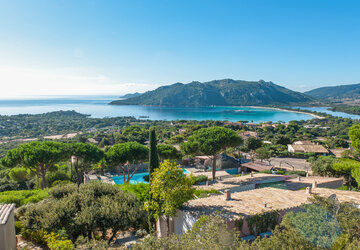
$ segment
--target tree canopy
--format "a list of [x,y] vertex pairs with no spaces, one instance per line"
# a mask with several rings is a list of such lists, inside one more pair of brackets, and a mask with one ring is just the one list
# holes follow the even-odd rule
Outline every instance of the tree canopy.
[[148,211],[151,210],[153,215],[157,219],[163,215],[168,216],[175,216],[178,209],[182,207],[184,203],[192,198],[193,194],[193,189],[192,187],[193,181],[183,173],[182,169],[177,168],[177,164],[166,160],[160,164],[160,166],[152,175],[152,180],[150,186],[150,191],[151,199],[147,202],[145,207]]
[[243,142],[242,138],[234,131],[230,129],[222,127],[214,126],[215,127],[203,128],[195,131],[192,136],[189,137],[186,143],[181,144],[181,150],[186,154],[200,154],[204,155],[211,156],[213,162],[212,171],[213,179],[215,179],[216,167],[216,155],[227,148],[232,147],[238,146]]
[[159,156],[161,160],[170,159],[168,160],[177,159],[181,158],[181,155],[175,147],[171,145],[163,144],[158,144],[157,147],[157,151]]
[[77,178],[77,184],[80,185],[83,181],[83,177],[86,171],[93,165],[99,162],[104,156],[104,152],[99,148],[95,145],[88,143],[83,143],[79,142],[77,143],[73,143],[67,144],[68,151],[70,155],[75,157],[74,162],[72,162],[74,165],[75,171]]
[[[148,158],[148,153],[149,151],[147,147],[137,142],[124,142],[126,143],[116,144],[113,147],[109,148],[105,154],[105,156],[108,166],[113,167],[119,167],[122,171],[123,176],[124,178],[124,182],[129,182],[138,169],[140,163],[146,161]],[[131,169],[134,164],[135,166],[134,170]]]
[[57,163],[65,160],[68,156],[64,143],[50,141],[46,141],[40,142],[36,141],[28,143],[24,144],[21,144],[18,148],[10,150],[2,161],[4,165],[14,167],[20,164],[29,169],[42,176],[41,187],[46,189],[46,172],[53,166]]

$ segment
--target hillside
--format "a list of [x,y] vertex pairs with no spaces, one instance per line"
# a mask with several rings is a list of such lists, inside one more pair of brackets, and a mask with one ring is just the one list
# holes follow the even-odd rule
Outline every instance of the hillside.
[[208,82],[192,82],[187,84],[179,83],[160,87],[155,90],[147,92],[139,96],[123,100],[114,101],[109,104],[114,105],[143,105],[166,106],[204,106],[215,105],[232,106],[239,105],[248,106],[252,105],[256,106],[265,105],[279,105],[298,104],[311,101],[313,99],[299,92],[295,92],[270,82],[260,81],[245,81],[239,80],[226,79],[222,80],[216,80]]
[[141,95],[141,93],[137,92],[135,93],[129,93],[122,96],[119,97],[125,99],[136,97]]
[[315,89],[305,92],[305,94],[310,96],[314,98],[321,99],[329,101],[337,101],[345,99],[350,99],[354,100],[360,98],[360,84],[351,84],[349,85],[344,85],[329,87],[323,87]]

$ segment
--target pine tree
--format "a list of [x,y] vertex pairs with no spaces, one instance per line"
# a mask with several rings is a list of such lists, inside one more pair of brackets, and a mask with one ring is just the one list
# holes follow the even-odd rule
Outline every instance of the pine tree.
[[149,159],[149,179],[151,183],[151,176],[154,171],[159,167],[159,161],[156,144],[157,144],[156,138],[156,134],[155,129],[151,129],[150,132],[150,136],[149,140],[150,144]]

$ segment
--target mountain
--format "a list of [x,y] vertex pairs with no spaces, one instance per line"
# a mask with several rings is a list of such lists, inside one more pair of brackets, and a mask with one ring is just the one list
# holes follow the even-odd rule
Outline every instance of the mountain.
[[360,97],[360,84],[352,84],[348,85],[344,85],[329,87],[323,87],[315,89],[305,92],[305,94],[310,96],[314,98],[332,101],[344,99],[359,99]]
[[122,96],[119,97],[125,99],[136,97],[141,95],[141,93],[137,92],[135,93],[129,93]]
[[187,84],[179,83],[160,87],[152,91],[148,91],[140,96],[135,97],[124,100],[119,100],[109,103],[112,105],[142,105],[165,106],[189,106],[187,107],[216,105],[219,106],[234,106],[239,105],[248,106],[252,105],[256,106],[265,105],[280,105],[297,104],[312,101],[313,99],[301,93],[292,91],[288,89],[275,84],[271,82],[266,82],[262,80],[257,82],[253,81],[248,81],[227,79],[204,82],[192,82]]

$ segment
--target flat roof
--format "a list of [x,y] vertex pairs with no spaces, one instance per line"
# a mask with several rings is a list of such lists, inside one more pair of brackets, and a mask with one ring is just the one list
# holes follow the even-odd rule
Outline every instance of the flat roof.
[[[273,210],[285,210],[302,205],[302,204],[309,203],[308,198],[312,196],[312,194],[307,194],[305,190],[293,191],[267,187],[267,188],[256,189],[248,191],[231,193],[231,200],[225,201],[225,194],[217,195],[213,195],[208,197],[189,201],[185,207],[184,210],[189,212],[195,216],[205,214],[209,214],[219,212],[224,216],[230,218],[235,218],[241,216],[246,216]],[[338,190],[322,188],[316,188],[312,190],[312,193],[322,196],[327,197],[335,193],[340,202],[345,201],[359,203],[360,205],[360,192]],[[267,207],[263,206],[266,201]]]
[[15,208],[15,204],[0,204],[0,225],[2,224],[6,224],[9,217],[11,213]]

